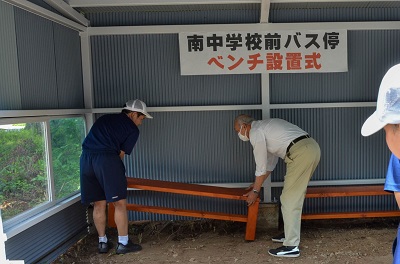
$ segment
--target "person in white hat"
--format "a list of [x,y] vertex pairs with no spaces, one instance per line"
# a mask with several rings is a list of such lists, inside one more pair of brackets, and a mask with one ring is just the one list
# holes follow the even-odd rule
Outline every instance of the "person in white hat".
[[113,245],[108,239],[105,233],[106,225],[106,211],[107,203],[112,203],[115,207],[115,222],[117,226],[118,236],[118,242],[116,248],[116,254],[122,254],[139,251],[143,248],[139,245],[132,243],[128,236],[128,219],[126,206],[127,188],[127,183],[125,173],[125,167],[122,160],[125,154],[129,155],[132,151],[139,137],[139,127],[145,118],[153,118],[148,114],[146,104],[139,99],[127,101],[120,114],[106,114],[97,119],[90,130],[82,145],[82,153],[80,161],[81,201],[84,204],[93,204],[93,219],[99,237],[98,250],[99,253],[107,253]]
[[[383,128],[386,135],[386,142],[388,147],[392,153],[389,163],[385,183],[384,190],[394,193],[398,206],[400,207],[400,124],[400,64],[397,64],[389,69],[383,78],[380,85],[377,101],[376,111],[366,120],[361,129],[361,134],[364,136],[368,136],[373,134]],[[393,263],[400,263],[400,247],[397,247],[397,238],[396,238],[393,244]],[[399,227],[397,237],[399,237],[400,235],[400,225]]]

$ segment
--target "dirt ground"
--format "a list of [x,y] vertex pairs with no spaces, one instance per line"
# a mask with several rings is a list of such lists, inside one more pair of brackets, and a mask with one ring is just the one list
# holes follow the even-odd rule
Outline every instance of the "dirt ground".
[[[252,242],[246,242],[244,238],[245,224],[222,221],[209,220],[131,223],[129,232],[133,242],[142,244],[143,250],[137,253],[131,253],[123,255],[116,255],[114,249],[110,250],[108,254],[97,254],[97,234],[91,234],[84,238],[56,260],[52,264],[107,263],[111,264],[118,263],[236,263],[320,263],[335,263],[367,264],[392,263],[392,243],[397,231],[398,219],[375,219],[353,220],[330,220],[304,221],[302,225],[301,242],[300,246],[301,254],[299,258],[279,258],[268,255],[268,249],[281,246],[281,244],[272,242],[271,237],[280,233],[281,230],[276,229],[257,232],[256,240]],[[115,229],[107,230],[108,236],[115,245],[117,238]]]

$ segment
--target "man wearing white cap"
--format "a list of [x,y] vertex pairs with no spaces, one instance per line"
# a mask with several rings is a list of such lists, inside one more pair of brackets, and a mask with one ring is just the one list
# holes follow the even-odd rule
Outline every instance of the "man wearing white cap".
[[116,249],[116,254],[123,254],[142,250],[141,246],[131,242],[128,237],[128,219],[126,207],[127,187],[124,162],[122,161],[125,154],[129,155],[132,151],[139,137],[139,131],[138,127],[145,118],[153,118],[148,114],[146,104],[138,99],[128,101],[123,108],[121,113],[117,114],[109,114],[101,116],[94,124],[89,132],[82,145],[82,154],[80,160],[81,200],[83,204],[93,204],[93,219],[99,238],[98,249],[99,253],[107,253],[112,246],[105,233],[106,225],[106,211],[107,203],[112,202],[115,207],[115,222],[117,226],[118,236],[118,241]]
[[[400,207],[400,136],[400,64],[397,64],[388,70],[383,78],[379,90],[376,111],[367,119],[362,127],[361,132],[362,136],[368,136],[373,134],[383,128],[386,134],[386,143],[392,154],[389,162],[384,189],[387,191],[394,193],[398,206]],[[397,247],[397,238],[396,238],[393,245],[393,254],[394,256],[393,263],[400,263],[400,247]],[[398,229],[397,237],[400,237],[400,229]]]

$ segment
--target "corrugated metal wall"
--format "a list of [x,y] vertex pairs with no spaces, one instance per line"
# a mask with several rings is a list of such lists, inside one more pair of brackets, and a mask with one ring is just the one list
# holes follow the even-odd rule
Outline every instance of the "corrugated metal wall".
[[[293,123],[301,127],[308,132],[319,143],[321,150],[321,160],[312,179],[321,181],[340,180],[384,179],[390,154],[386,146],[384,132],[381,131],[369,137],[362,137],[360,133],[360,128],[369,115],[374,111],[370,108],[326,108],[324,109],[293,109],[275,110],[271,111],[271,116],[281,118]],[[281,162],[278,167],[273,173],[272,177],[272,181],[282,182],[285,171],[284,163]]]
[[381,79],[389,68],[400,61],[400,50],[396,44],[400,42],[400,30],[386,30],[382,31],[348,31],[348,65],[349,71],[344,73],[300,74],[271,74],[270,79],[270,95],[272,104],[291,103],[314,103],[351,102],[367,102],[376,101],[377,94]]
[[181,76],[180,71],[178,34],[173,34],[159,35],[104,36],[91,37],[94,97],[95,108],[110,107],[122,107],[129,98],[140,98],[151,106],[183,106],[206,105],[254,104],[261,104],[260,75],[234,75],[228,76],[224,75],[206,76]]
[[85,234],[87,234],[86,209],[79,201],[69,207],[31,227],[23,232],[11,238],[6,241],[6,247],[7,259],[14,260],[24,260],[25,264],[36,263],[50,263],[50,260],[53,260],[77,241]]
[[[235,111],[207,111],[205,112],[174,112],[154,113],[154,119],[144,121],[144,125],[140,127],[141,135],[130,159],[126,160],[127,175],[142,178],[160,179],[183,182],[216,183],[249,182],[253,180],[253,173],[255,168],[251,146],[239,140],[233,128],[233,119],[241,112]],[[261,118],[261,111],[245,111],[257,118]]]
[[79,109],[84,108],[81,59],[80,48],[80,38],[77,32],[23,10],[1,2],[0,30],[4,37],[0,39],[1,49],[0,54],[1,58],[0,63],[2,70],[0,74],[1,79],[0,88],[2,95],[0,99],[0,110],[62,109]]
[[[66,108],[79,109],[84,108],[83,99],[83,91],[79,33],[17,8],[0,1],[0,64],[0,110],[18,110]],[[60,212],[20,233],[8,239],[5,244],[8,259],[24,260],[26,264],[33,263],[48,263],[77,241],[82,235],[87,233],[86,209],[79,201]]]
[[23,109],[45,109],[58,108],[57,93],[57,86],[54,47],[52,22],[26,11],[16,8],[15,13],[16,32],[19,67],[21,90],[21,100]]
[[0,99],[0,109],[4,110],[17,109],[21,109],[20,91],[20,87],[18,71],[18,62],[16,44],[15,24],[14,17],[13,7],[0,0],[0,34],[2,37],[0,40],[0,69],[1,67],[0,76],[0,90],[1,94]]
[[[119,107],[128,99],[141,98],[150,106],[178,106],[244,104],[261,104],[261,84],[259,75],[215,76],[180,76],[177,34],[161,35],[101,36],[91,37],[95,107]],[[232,122],[239,111],[207,111],[203,112],[172,112],[154,113],[154,119],[145,121],[141,129],[142,133],[133,154],[125,159],[128,176],[186,182],[211,183],[250,182],[254,176],[254,163],[250,144],[242,143],[233,131]],[[400,50],[393,44],[399,42],[400,30],[382,31],[348,31],[348,57],[349,71],[344,73],[306,74],[271,74],[270,79],[270,103],[277,104],[351,102],[366,102],[375,101],[380,81],[386,71],[391,65],[400,62]],[[321,162],[312,180],[343,180],[384,179],[389,153],[385,145],[383,132],[367,138],[361,137],[360,130],[362,124],[371,112],[373,108],[321,108],[317,109],[284,109],[271,111],[271,116],[286,119],[307,130],[320,144],[322,152]],[[219,23],[258,23],[259,11],[251,9],[241,12],[245,17],[234,18],[234,10],[179,12],[172,17],[168,12],[112,12],[87,14],[93,26]],[[290,16],[291,10],[271,10],[270,18],[272,22],[305,22],[324,16],[327,11],[335,21],[357,21],[374,18],[383,19],[388,11],[388,18],[398,20],[391,9],[375,9],[366,16],[367,9],[359,9],[355,12],[344,12],[343,8],[325,10],[315,8]],[[196,200],[176,198],[170,195],[132,191],[131,202],[146,203],[198,209],[203,203]],[[366,198],[349,198],[353,209],[361,210],[366,203],[373,207],[392,209],[395,204],[392,197],[370,197]],[[306,201],[305,211],[333,210],[338,207],[347,208],[349,200]],[[205,201],[210,210],[239,210],[233,205],[225,205],[221,202]],[[285,169],[281,161],[271,179],[275,182],[282,182]],[[131,213],[130,218],[170,219],[175,217]],[[280,188],[273,188],[271,196],[279,199]],[[247,111],[260,119],[261,111]],[[198,12],[208,19],[202,21],[196,14]]]
[[83,84],[82,73],[82,66],[80,47],[80,38],[78,33],[73,30],[57,24],[53,23],[54,41],[55,64],[57,81],[57,94],[58,108],[68,108],[75,109],[84,108]]

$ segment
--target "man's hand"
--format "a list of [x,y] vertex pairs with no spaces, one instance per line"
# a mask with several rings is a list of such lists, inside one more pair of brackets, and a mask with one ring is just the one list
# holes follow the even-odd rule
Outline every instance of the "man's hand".
[[249,185],[245,190],[249,190],[254,188],[254,183],[253,183]]
[[253,190],[251,190],[251,191],[243,195],[244,197],[245,195],[247,197],[246,201],[248,206],[251,206],[256,200],[258,196],[258,194],[253,192]]
[[257,190],[259,193],[265,180],[271,173],[271,171],[267,171],[266,174],[258,176],[256,176],[255,180],[256,181],[247,188],[245,189],[247,190],[251,189],[252,190],[243,195],[247,197],[247,202],[248,206],[251,206],[256,200],[258,196],[258,193],[255,193],[253,190]]

